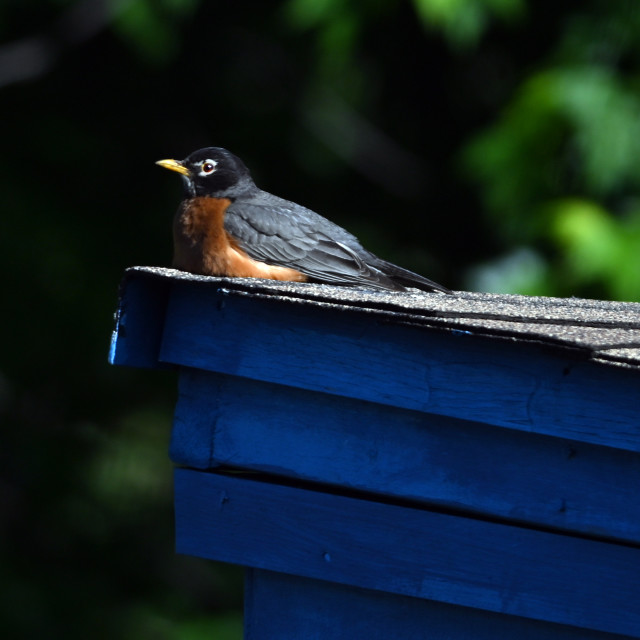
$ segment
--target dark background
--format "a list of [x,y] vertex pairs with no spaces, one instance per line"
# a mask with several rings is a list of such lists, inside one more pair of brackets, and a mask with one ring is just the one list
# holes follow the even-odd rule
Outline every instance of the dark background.
[[121,273],[130,265],[170,265],[170,221],[181,194],[179,179],[153,165],[158,158],[182,158],[200,146],[225,146],[245,160],[260,187],[314,209],[353,231],[370,250],[452,287],[498,292],[640,300],[640,13],[634,1],[432,0],[289,0],[282,2],[226,2],[194,0],[13,0],[0,5],[0,98],[2,141],[0,160],[0,254],[4,283],[0,367],[1,462],[0,619],[5,638],[241,638],[242,577],[238,570],[173,554],[171,466],[166,454],[176,382],[174,374],[109,368],[106,359]]

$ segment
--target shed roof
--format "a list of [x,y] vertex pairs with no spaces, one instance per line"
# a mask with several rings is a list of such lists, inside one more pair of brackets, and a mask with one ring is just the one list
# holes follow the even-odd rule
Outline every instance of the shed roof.
[[374,314],[394,323],[426,327],[444,331],[462,331],[498,340],[535,343],[603,364],[640,368],[640,303],[607,301],[573,298],[559,298],[467,292],[456,292],[451,296],[414,290],[406,293],[390,292],[307,283],[279,282],[269,280],[199,276],[171,269],[155,267],[132,267],[125,272],[125,282],[132,278],[147,278],[198,283],[204,287],[223,289],[231,295],[273,299],[284,304],[314,306],[356,313]]

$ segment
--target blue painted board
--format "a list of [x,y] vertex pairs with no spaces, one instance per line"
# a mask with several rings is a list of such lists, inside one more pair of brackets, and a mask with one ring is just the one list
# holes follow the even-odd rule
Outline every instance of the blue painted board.
[[178,464],[203,469],[222,465],[270,473],[275,475],[375,493],[394,499],[409,500],[592,535],[640,543],[640,454],[490,426],[283,386],[195,370],[182,370],[170,449],[171,459]]
[[375,502],[257,481],[179,468],[175,473],[176,537],[178,552],[242,565],[365,588],[610,633],[640,637],[640,549]]
[[620,640],[630,637],[553,624],[409,597],[390,594],[274,572],[249,569],[245,581],[245,640],[394,640],[398,639],[425,640]]
[[170,286],[167,281],[156,279],[138,279],[129,277],[121,289],[121,297],[115,320],[115,327],[112,334],[109,358],[110,364],[144,368],[162,368],[166,366],[159,362],[159,353]]
[[374,402],[404,408],[640,452],[640,375],[636,372],[577,361],[546,352],[532,345],[492,340],[465,334],[383,323],[366,313],[297,306],[273,300],[249,298],[222,291],[205,296],[195,284],[186,282],[172,289],[159,359],[166,362]]

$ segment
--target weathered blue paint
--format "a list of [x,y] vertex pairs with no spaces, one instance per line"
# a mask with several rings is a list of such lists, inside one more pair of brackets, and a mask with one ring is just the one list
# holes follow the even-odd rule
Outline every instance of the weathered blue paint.
[[412,508],[387,504],[200,471],[178,469],[175,473],[177,551],[246,566],[408,596],[606,632],[640,637],[640,579],[640,549],[559,535]]
[[181,376],[170,451],[173,462],[190,467],[204,469],[220,466],[230,466],[379,494],[391,499],[403,499],[591,535],[609,537],[640,544],[640,508],[629,508],[637,503],[640,484],[640,456],[635,453],[460,420],[262,382],[186,369]]
[[514,640],[621,640],[628,637],[597,632],[507,615],[370,590],[324,581],[254,569],[247,572],[245,591],[245,639],[250,640],[297,640],[313,638],[337,640]]
[[321,308],[288,307],[280,302],[207,292],[192,284],[184,283],[173,291],[169,301],[164,336],[159,357],[164,362],[380,403],[395,407],[477,421],[528,432],[538,433],[636,451],[640,450],[640,414],[637,400],[640,396],[640,375],[548,354],[533,345],[493,341],[479,337],[380,323],[377,318]]

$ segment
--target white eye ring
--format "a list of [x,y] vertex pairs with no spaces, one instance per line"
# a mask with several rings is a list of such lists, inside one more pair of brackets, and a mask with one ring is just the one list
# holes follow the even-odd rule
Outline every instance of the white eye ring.
[[207,159],[201,163],[201,169],[199,173],[200,176],[207,176],[212,174],[216,169],[218,163],[215,160]]

